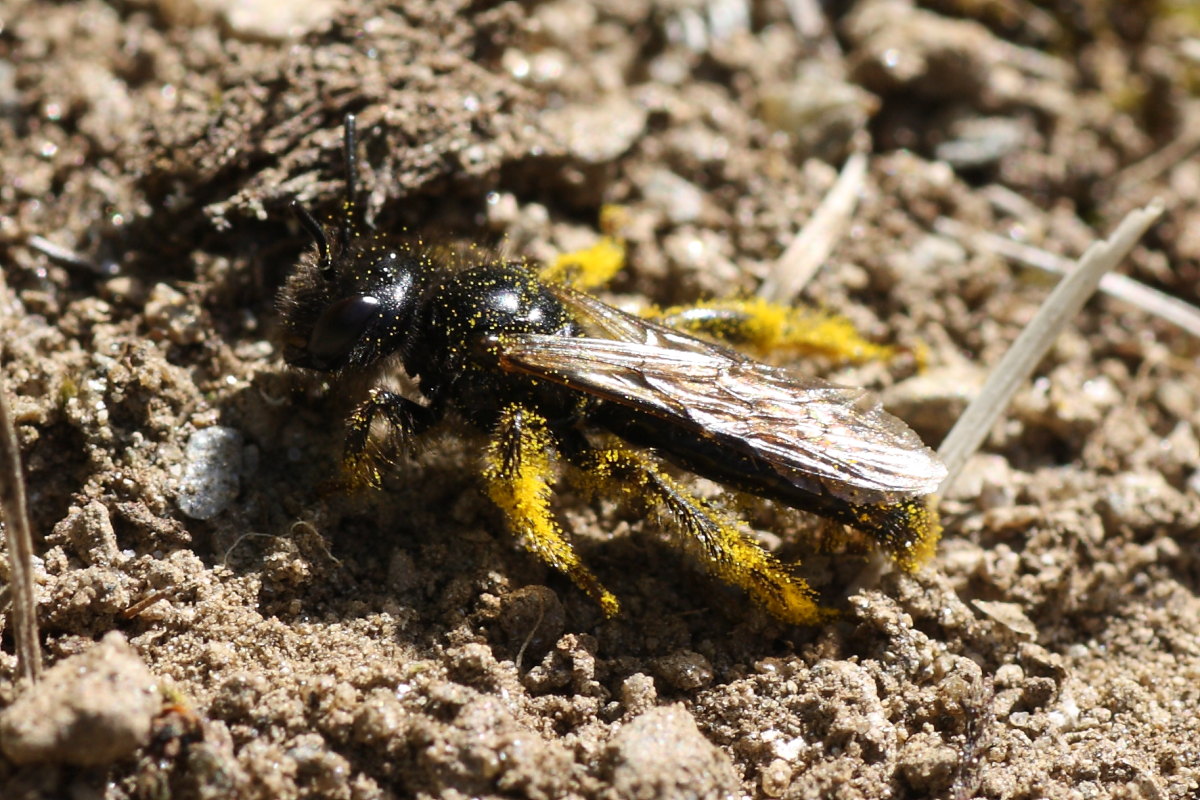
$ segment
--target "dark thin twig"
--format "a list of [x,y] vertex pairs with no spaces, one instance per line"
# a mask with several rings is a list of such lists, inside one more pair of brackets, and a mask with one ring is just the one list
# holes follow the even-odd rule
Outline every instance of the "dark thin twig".
[[73,268],[88,271],[102,277],[112,277],[118,274],[119,270],[118,265],[113,261],[97,262],[78,252],[56,244],[40,236],[34,235],[26,239],[26,244],[31,248],[58,263]]
[[539,604],[538,616],[530,630],[521,645],[515,659],[515,665],[518,675],[523,671],[523,659],[527,648],[532,641],[545,616],[546,606],[544,598],[538,594]]
[[[21,675],[33,682],[39,678],[42,667],[33,580],[33,550],[19,447],[2,371],[0,371],[0,507],[3,511],[10,566],[12,593],[12,620],[15,644]],[[5,297],[6,289],[0,279],[0,316],[7,305]]]

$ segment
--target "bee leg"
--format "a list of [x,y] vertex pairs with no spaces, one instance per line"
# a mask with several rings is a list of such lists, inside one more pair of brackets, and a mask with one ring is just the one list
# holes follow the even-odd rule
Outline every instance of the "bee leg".
[[905,499],[893,504],[861,505],[850,505],[847,522],[865,533],[905,572],[913,573],[934,557],[942,530],[935,502],[930,496]]
[[657,321],[685,332],[702,335],[732,344],[746,346],[760,353],[768,353],[781,351],[828,358],[838,362],[855,363],[892,359],[897,349],[867,341],[845,317],[810,308],[785,306],[757,298],[742,298],[708,301],[692,306],[682,306],[665,309],[654,316]]
[[539,279],[544,282],[565,284],[580,290],[592,289],[605,284],[624,267],[626,251],[625,243],[621,235],[621,229],[628,223],[628,210],[620,206],[605,206],[601,212],[601,228],[605,235],[595,244],[588,248],[561,254],[554,261],[539,272]]
[[707,570],[719,578],[742,587],[760,604],[777,617],[792,624],[815,624],[832,616],[834,612],[820,607],[815,601],[815,593],[804,580],[789,573],[785,565],[738,530],[739,522],[727,513],[696,497],[664,473],[651,461],[628,449],[616,447],[607,449],[580,450],[573,459],[582,472],[585,486],[590,489],[617,489],[611,493],[638,500],[667,514],[699,547],[699,554]]
[[555,477],[553,458],[556,443],[543,417],[520,405],[513,405],[503,411],[485,455],[484,478],[488,495],[504,514],[513,533],[520,537],[525,547],[552,567],[566,574],[583,591],[600,605],[606,615],[611,617],[619,613],[619,602],[581,561],[549,509],[552,482]]
[[348,421],[344,451],[343,466],[353,485],[378,486],[382,480],[379,468],[380,454],[369,449],[371,425],[378,414],[382,414],[399,438],[402,446],[409,447],[415,437],[431,427],[441,416],[440,410],[433,406],[425,406],[402,396],[382,389],[375,388],[370,390],[368,399],[355,408]]

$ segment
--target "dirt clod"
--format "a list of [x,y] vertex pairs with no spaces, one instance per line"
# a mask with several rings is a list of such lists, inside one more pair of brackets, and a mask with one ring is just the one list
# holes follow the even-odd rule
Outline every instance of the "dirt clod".
[[656,798],[671,797],[687,800],[717,800],[737,791],[739,783],[728,756],[704,739],[691,716],[679,707],[670,706],[650,710],[622,726],[612,739],[604,755],[604,773],[610,787],[605,796],[617,800],[652,800]]
[[54,762],[91,767],[103,766],[131,756],[149,741],[152,720],[162,703],[157,680],[122,634],[114,631],[85,652],[61,661],[45,673],[41,682],[30,689],[0,714],[0,749],[16,764]]

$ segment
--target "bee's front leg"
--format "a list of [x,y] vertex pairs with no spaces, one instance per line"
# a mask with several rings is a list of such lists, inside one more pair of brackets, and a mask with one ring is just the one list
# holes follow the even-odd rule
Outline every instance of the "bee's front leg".
[[343,461],[343,467],[353,485],[379,486],[381,479],[379,463],[383,459],[381,454],[370,447],[370,434],[373,421],[379,414],[388,422],[403,448],[411,448],[415,438],[427,430],[442,417],[441,409],[436,406],[425,406],[407,398],[386,390],[376,388],[371,390],[366,400],[355,408],[348,421]]

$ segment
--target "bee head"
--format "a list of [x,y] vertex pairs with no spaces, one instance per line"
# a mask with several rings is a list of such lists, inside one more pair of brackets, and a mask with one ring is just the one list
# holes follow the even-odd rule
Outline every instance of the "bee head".
[[417,300],[417,277],[430,268],[428,257],[401,244],[388,243],[360,223],[355,200],[355,128],[353,115],[347,115],[345,125],[346,197],[338,220],[333,247],[323,227],[299,201],[292,202],[293,211],[315,242],[317,251],[307,254],[284,285],[277,302],[283,322],[284,358],[290,365],[322,371],[334,371],[365,366],[402,349]]

